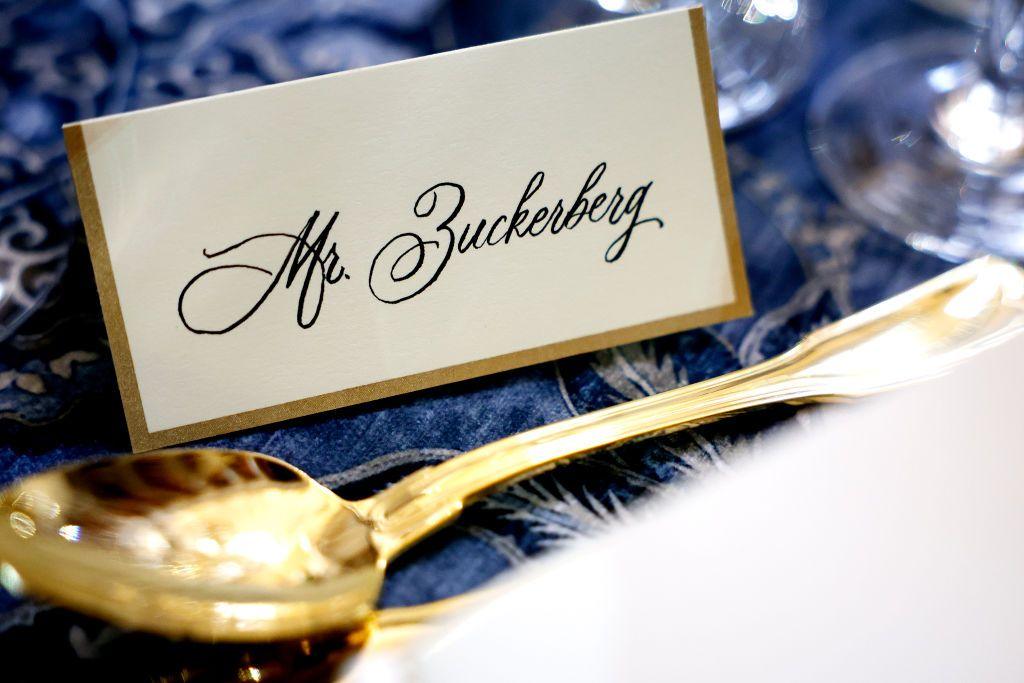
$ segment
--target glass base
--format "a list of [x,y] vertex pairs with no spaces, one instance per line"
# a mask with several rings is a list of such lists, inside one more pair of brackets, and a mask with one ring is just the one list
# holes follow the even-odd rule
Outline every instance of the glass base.
[[[813,67],[818,48],[819,0],[787,0],[783,2],[733,2],[701,0],[704,7],[718,91],[721,126],[728,133],[763,119],[786,103],[793,94],[805,84]],[[695,5],[697,0],[592,0],[608,13],[631,14]]]
[[712,56],[718,88],[721,123],[724,130],[733,131],[763,119],[785,104],[797,90],[805,84],[814,65],[818,49],[819,10],[817,0],[794,0],[782,3],[739,3],[704,0]]
[[1009,115],[978,96],[994,92],[973,62],[977,37],[967,34],[928,34],[884,43],[857,56],[824,84],[813,98],[809,119],[810,144],[819,168],[838,197],[859,217],[919,249],[956,262],[992,253],[1019,260],[1024,259],[1024,169],[1018,149],[1012,149],[1024,119]]

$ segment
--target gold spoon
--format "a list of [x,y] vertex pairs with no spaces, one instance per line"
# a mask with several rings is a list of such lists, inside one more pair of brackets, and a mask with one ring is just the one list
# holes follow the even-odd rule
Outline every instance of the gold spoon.
[[180,450],[104,459],[57,469],[27,478],[0,492],[0,578],[9,589],[27,591],[124,626],[176,637],[242,642],[297,638],[310,634],[358,627],[371,616],[387,565],[395,556],[457,516],[463,507],[501,486],[554,467],[559,462],[627,441],[675,431],[758,406],[781,402],[798,403],[857,398],[942,374],[958,362],[1021,331],[1024,326],[1024,270],[992,257],[968,263],[894,298],[817,331],[784,355],[747,369],[512,436],[415,473],[369,499],[344,501],[286,462],[260,454],[207,449]]

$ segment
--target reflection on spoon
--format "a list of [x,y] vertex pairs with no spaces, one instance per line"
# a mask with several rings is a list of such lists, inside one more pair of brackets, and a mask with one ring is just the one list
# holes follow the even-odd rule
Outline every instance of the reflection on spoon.
[[464,506],[505,484],[548,469],[564,460],[628,441],[678,430],[752,408],[778,402],[798,403],[856,398],[939,375],[972,355],[1020,332],[1024,326],[1024,271],[999,259],[985,258],[957,268],[906,293],[812,333],[794,349],[770,361],[714,379],[556,423],[498,441],[413,474],[375,496],[361,501],[344,501],[289,464],[265,455],[209,449],[181,450],[105,459],[42,473],[22,480],[0,493],[0,577],[7,587],[39,594],[58,603],[136,629],[203,640],[243,642],[302,638],[312,634],[360,628],[372,613],[388,563],[407,548],[457,516]]

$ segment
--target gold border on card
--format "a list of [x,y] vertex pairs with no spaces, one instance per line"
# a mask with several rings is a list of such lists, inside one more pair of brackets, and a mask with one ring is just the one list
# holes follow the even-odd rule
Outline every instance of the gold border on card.
[[117,290],[82,127],[78,123],[65,126],[64,135],[78,197],[133,451],[139,452],[256,427],[491,374],[643,340],[750,315],[752,310],[717,104],[717,89],[712,70],[703,10],[697,6],[688,10],[720,208],[728,251],[730,272],[735,301],[730,304],[617,330],[339,391],[151,433],[147,425]]
[[77,194],[91,260],[119,388],[133,451],[148,450],[146,443],[151,436],[146,426],[138,384],[116,286],[109,249],[107,244],[84,136],[84,132],[80,124],[64,125],[64,138]]
[[704,108],[705,118],[717,187],[719,204],[727,245],[733,289],[737,298],[735,304],[744,311],[734,317],[746,317],[752,315],[753,311],[742,248],[724,139],[724,134],[721,127],[718,100],[717,84],[712,67],[709,41],[703,7],[698,5],[690,10],[690,23]]

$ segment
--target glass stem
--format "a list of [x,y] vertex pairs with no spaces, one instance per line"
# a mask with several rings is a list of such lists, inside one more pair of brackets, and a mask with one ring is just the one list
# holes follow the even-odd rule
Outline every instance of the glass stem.
[[931,120],[932,128],[939,138],[965,162],[988,172],[1021,164],[1024,160],[1024,0],[990,0],[989,26],[975,54],[979,69],[950,91],[939,95]]
[[982,47],[986,70],[989,77],[995,84],[1008,90],[1024,90],[1024,0],[992,0],[989,27]]

